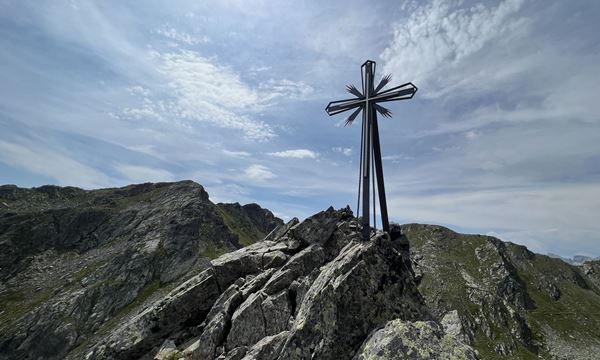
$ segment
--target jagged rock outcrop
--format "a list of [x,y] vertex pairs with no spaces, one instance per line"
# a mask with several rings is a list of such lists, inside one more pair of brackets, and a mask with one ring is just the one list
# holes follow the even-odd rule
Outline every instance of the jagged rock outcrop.
[[[256,205],[212,204],[202,186],[190,181],[175,183],[140,184],[119,188],[88,191],[71,187],[44,186],[32,189],[24,189],[13,186],[0,186],[0,343],[0,359],[25,358],[60,359],[76,347],[91,340],[97,333],[106,332],[134,310],[210,266],[210,260],[223,253],[240,248],[242,244],[257,241],[283,222]],[[227,225],[232,222],[245,224],[243,229],[232,229]]]
[[[335,210],[331,208],[300,223],[295,219],[261,242],[222,256],[212,261],[211,267],[171,292],[166,298],[154,304],[115,330],[85,352],[89,359],[116,359],[153,358],[160,350],[158,346],[166,339],[174,341],[181,356],[194,359],[352,359],[369,336],[392,320],[398,319],[409,325],[413,321],[429,320],[430,316],[416,287],[405,241],[391,238],[385,233],[377,232],[369,242],[361,241],[358,226],[349,209]],[[450,352],[470,348],[455,338],[456,343],[444,343]],[[443,334],[438,325],[435,336]]]

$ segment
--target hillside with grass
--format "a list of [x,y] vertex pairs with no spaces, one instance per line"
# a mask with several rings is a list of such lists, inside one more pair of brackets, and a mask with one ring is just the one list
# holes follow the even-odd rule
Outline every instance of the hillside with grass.
[[460,332],[462,337],[476,348],[483,359],[595,359],[600,349],[600,268],[597,261],[578,266],[571,265],[561,260],[531,252],[526,247],[487,236],[459,234],[441,226],[410,224],[401,227],[411,246],[411,258],[419,283],[419,289],[435,317],[453,324]]

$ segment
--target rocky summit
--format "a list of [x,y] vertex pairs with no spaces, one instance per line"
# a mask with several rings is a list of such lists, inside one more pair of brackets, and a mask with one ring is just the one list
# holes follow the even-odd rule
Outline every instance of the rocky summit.
[[[384,233],[376,233],[370,242],[361,241],[356,221],[348,209],[335,210],[331,208],[300,223],[294,219],[270,235],[263,241],[212,260],[212,266],[172,291],[169,295],[142,311],[114,330],[81,355],[97,359],[123,359],[159,357],[205,359],[317,359],[388,358],[378,349],[389,349],[388,354],[400,351],[416,355],[434,346],[463,359],[475,358],[475,352],[460,340],[446,336],[434,322],[412,324],[416,321],[429,321],[431,317],[418,290],[411,268],[406,243],[401,237],[393,239]],[[390,340],[388,332],[380,335],[374,332],[394,320],[387,326],[402,327],[416,339],[398,337]],[[431,330],[431,334],[418,334],[426,328]],[[361,348],[370,335],[370,340]]]
[[45,187],[27,190],[11,186],[0,187],[0,359],[365,359],[596,359],[600,346],[600,263],[592,261],[579,266],[530,252],[526,248],[487,236],[459,234],[441,226],[413,224],[392,227],[390,234],[373,230],[370,241],[362,241],[360,224],[349,209],[327,209],[301,222],[294,218],[285,224],[259,205],[213,204],[202,187],[192,182],[132,185],[124,188],[87,191],[74,188]]

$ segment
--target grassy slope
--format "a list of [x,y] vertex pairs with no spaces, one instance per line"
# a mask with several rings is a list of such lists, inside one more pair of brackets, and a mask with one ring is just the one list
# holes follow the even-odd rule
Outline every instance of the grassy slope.
[[[485,359],[538,358],[535,354],[524,346],[522,341],[516,340],[510,329],[517,326],[515,319],[510,317],[510,312],[515,306],[505,306],[501,297],[494,293],[498,285],[498,266],[503,261],[501,253],[492,245],[489,237],[478,235],[462,235],[441,227],[410,225],[403,228],[411,244],[411,250],[424,258],[418,261],[425,266],[420,288],[430,306],[438,311],[438,315],[456,309],[461,315],[473,318],[481,315],[481,306],[491,330],[491,337],[486,336],[483,330],[475,326],[474,346]],[[514,277],[520,280],[526,293],[535,305],[533,309],[517,309],[532,329],[531,339],[527,343],[540,344],[540,355],[545,356],[545,345],[557,339],[548,339],[548,327],[561,340],[574,346],[584,346],[600,338],[600,290],[582,279],[579,269],[558,260],[531,253],[522,247],[507,243],[504,257],[515,269]],[[494,349],[499,342],[516,345],[511,356],[500,356]],[[549,283],[556,284],[562,295],[556,301],[549,296],[547,289]],[[488,298],[487,303],[477,304],[469,299],[469,293],[476,294],[475,298]],[[498,321],[502,317],[507,318],[508,327]],[[498,311],[498,316],[488,316]]]
[[237,235],[241,246],[247,246],[253,243],[261,240],[267,235],[255,227],[249,225],[250,220],[244,217],[241,212],[236,212],[230,207],[219,204],[216,207],[222,217],[223,221],[227,226],[231,232]]

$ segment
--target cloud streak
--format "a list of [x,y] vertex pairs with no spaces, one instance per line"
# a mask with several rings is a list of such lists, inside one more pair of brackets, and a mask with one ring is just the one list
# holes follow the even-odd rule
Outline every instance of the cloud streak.
[[319,156],[319,154],[311,150],[307,149],[295,149],[293,150],[288,150],[276,152],[269,153],[270,157],[271,156],[282,158],[291,158],[302,159],[306,158],[315,159]]

